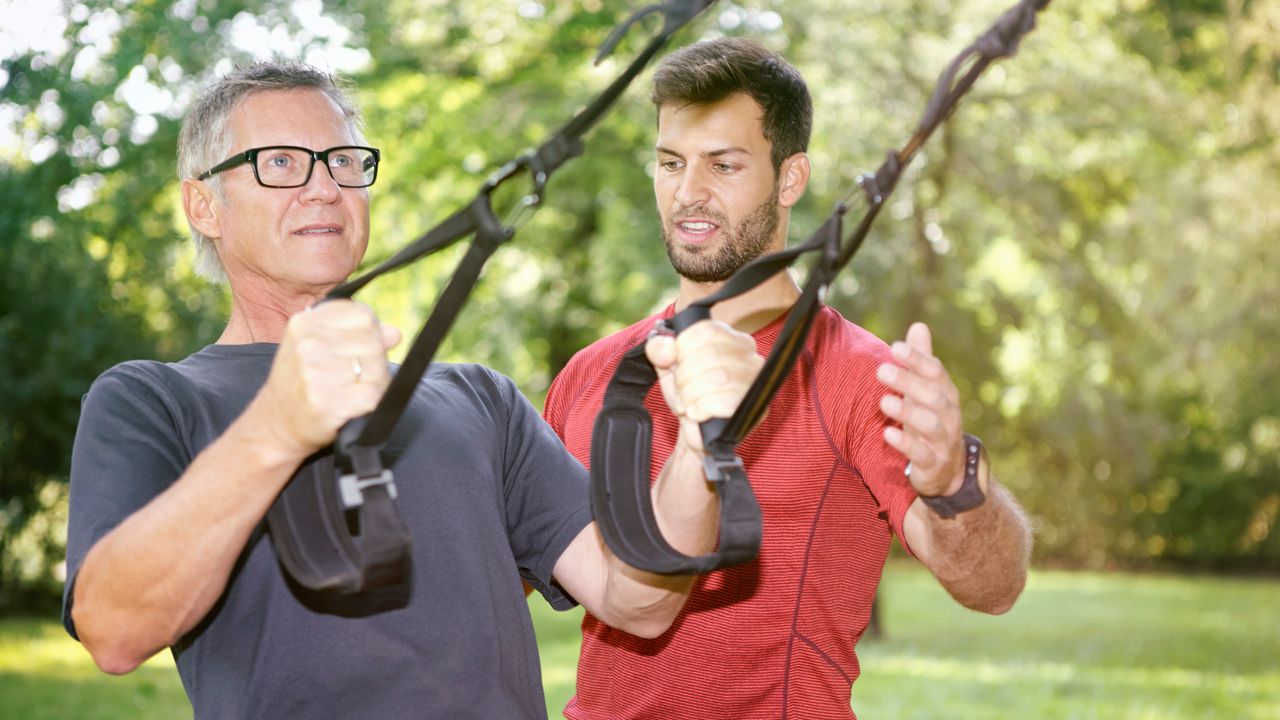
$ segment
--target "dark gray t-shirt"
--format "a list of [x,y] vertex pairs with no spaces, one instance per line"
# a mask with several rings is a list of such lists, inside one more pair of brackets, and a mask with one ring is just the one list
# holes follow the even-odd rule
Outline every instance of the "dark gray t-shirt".
[[[409,606],[358,619],[311,612],[291,593],[261,524],[246,546],[224,594],[205,619],[173,648],[180,676],[199,718],[543,718],[545,712],[534,633],[520,582],[522,576],[560,610],[573,604],[551,581],[552,567],[568,544],[590,521],[586,473],[508,379],[479,365],[435,365],[421,384],[386,448],[399,493],[396,505],[413,536],[413,593]],[[102,374],[85,397],[73,452],[64,625],[74,635],[70,598],[75,576],[91,545],[173,483],[196,456],[236,419],[266,379],[277,345],[210,346],[176,364],[129,361]]]

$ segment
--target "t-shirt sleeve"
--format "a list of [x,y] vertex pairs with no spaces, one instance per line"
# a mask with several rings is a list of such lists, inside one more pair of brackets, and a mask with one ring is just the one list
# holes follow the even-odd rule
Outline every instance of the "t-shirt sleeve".
[[564,429],[565,415],[568,403],[564,396],[568,393],[566,375],[569,371],[568,366],[562,372],[556,375],[551,384],[544,402],[543,417],[558,437],[564,439]]
[[885,442],[883,433],[886,427],[898,424],[879,410],[879,400],[888,391],[876,376],[876,370],[881,363],[893,361],[889,348],[878,342],[873,351],[858,358],[857,371],[860,376],[853,386],[865,389],[853,396],[849,424],[846,429],[846,451],[849,457],[855,459],[855,465],[888,521],[893,532],[910,555],[911,549],[905,538],[903,530],[906,512],[917,496],[905,475],[906,458]]
[[180,422],[171,403],[167,403],[154,377],[138,363],[114,367],[96,380],[84,398],[72,452],[67,549],[67,580],[64,590],[62,620],[68,633],[77,638],[71,615],[75,580],[83,560],[95,543],[171,485],[189,463],[188,452],[181,439]]
[[553,581],[552,574],[555,564],[569,544],[591,521],[587,471],[565,448],[560,439],[512,383],[504,378],[503,388],[509,410],[504,463],[505,507],[511,548],[524,580],[543,595],[554,609],[564,610],[577,604]]

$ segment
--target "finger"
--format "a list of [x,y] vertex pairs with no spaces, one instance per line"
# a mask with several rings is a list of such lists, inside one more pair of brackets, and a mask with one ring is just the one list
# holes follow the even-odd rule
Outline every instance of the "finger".
[[958,405],[958,391],[945,373],[939,377],[929,377],[913,372],[909,369],[889,363],[885,363],[877,368],[877,378],[887,387],[915,402],[941,409],[951,405]]
[[655,370],[663,397],[672,413],[678,417],[683,416],[685,409],[675,387],[675,380],[672,367],[676,358],[676,348],[674,338],[668,334],[654,332],[647,340],[645,346],[645,353],[648,360]]
[[910,462],[913,468],[913,479],[917,470],[926,473],[933,470],[938,464],[940,459],[938,454],[930,444],[917,438],[897,427],[892,426],[884,428],[883,435],[886,443],[905,456]]
[[919,322],[915,322],[909,328],[906,337],[906,343],[913,349],[925,355],[932,356],[932,345],[931,332],[929,328],[925,323]]
[[714,418],[729,418],[735,413],[741,401],[742,393],[734,391],[702,394],[695,399],[686,401],[686,417],[697,422],[702,422]]
[[353,327],[363,325],[371,325],[375,318],[373,311],[367,306],[350,299],[338,299],[323,302],[312,307],[301,315],[307,323],[324,328],[338,328]]
[[692,357],[684,356],[674,369],[679,387],[682,391],[690,390],[697,386],[717,387],[722,386],[739,386],[743,390],[754,380],[763,364],[763,359],[750,350],[740,346],[735,348],[719,349],[710,349],[706,352]]
[[899,341],[894,343],[891,347],[892,355],[902,366],[915,373],[930,378],[938,378],[947,376],[945,369],[940,360],[931,354],[924,352],[908,343]]
[[695,323],[677,336],[682,358],[718,349],[740,350],[745,348],[755,351],[755,341],[751,335],[736,330],[724,323],[712,320],[705,320]]
[[677,385],[691,419],[701,421],[715,417],[727,417],[733,414],[765,361],[756,353],[754,338],[719,323],[699,323],[677,338],[679,361],[675,370]]
[[646,356],[655,369],[661,374],[665,371],[669,371],[672,365],[676,362],[677,354],[676,341],[672,336],[663,334],[654,334],[647,340],[645,350]]
[[945,405],[952,400],[952,385],[948,377],[945,383],[939,378],[926,378],[898,365],[884,363],[876,369],[876,378],[886,387],[923,405],[936,406]]
[[382,339],[382,343],[385,350],[390,350],[399,344],[403,337],[402,333],[397,327],[384,323],[380,323],[380,327]]
[[892,395],[887,395],[881,398],[880,405],[881,411],[888,417],[902,424],[907,432],[927,437],[931,439],[944,439],[947,435],[947,427],[939,413],[930,408],[906,402],[902,398]]

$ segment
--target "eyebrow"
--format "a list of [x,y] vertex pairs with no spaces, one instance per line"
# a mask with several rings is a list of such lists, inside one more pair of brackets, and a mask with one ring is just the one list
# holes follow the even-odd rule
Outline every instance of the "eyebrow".
[[[740,146],[731,146],[729,147],[716,149],[708,152],[700,153],[701,156],[713,158],[735,153],[739,153],[751,155],[751,152],[745,148]],[[655,149],[657,153],[671,155],[684,160],[684,155],[671,149],[658,145]]]

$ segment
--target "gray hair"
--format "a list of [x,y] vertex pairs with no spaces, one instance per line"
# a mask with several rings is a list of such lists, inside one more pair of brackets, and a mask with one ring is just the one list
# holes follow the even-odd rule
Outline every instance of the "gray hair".
[[[251,94],[264,91],[306,88],[321,90],[338,105],[346,118],[357,143],[364,144],[362,116],[349,94],[350,85],[312,66],[295,61],[269,60],[238,68],[209,87],[196,99],[183,121],[178,141],[177,166],[179,179],[192,179],[226,159],[233,150],[229,119],[233,111]],[[196,270],[199,275],[216,282],[225,282],[226,274],[212,240],[200,232],[189,222],[191,236],[196,248]],[[220,175],[215,175],[207,180],[219,202],[225,202]]]

